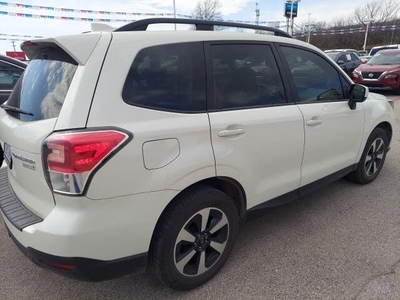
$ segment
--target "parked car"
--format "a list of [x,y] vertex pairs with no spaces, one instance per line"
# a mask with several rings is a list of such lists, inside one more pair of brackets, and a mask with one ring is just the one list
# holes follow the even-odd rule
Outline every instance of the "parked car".
[[364,85],[374,89],[387,90],[393,90],[395,93],[400,94],[400,49],[396,50],[382,50],[375,54],[367,63],[360,66],[353,72],[353,81]]
[[326,53],[333,52],[350,52],[357,56],[358,57],[362,56],[362,55],[358,50],[352,49],[330,49],[332,50],[327,50],[323,51]]
[[358,50],[358,52],[360,55],[361,56],[367,56],[368,55],[368,51],[364,50]]
[[357,68],[362,62],[358,56],[351,52],[329,51],[331,52],[327,52],[327,55],[331,58],[349,75],[351,75],[355,68]]
[[[171,288],[185,290],[199,286],[214,276],[226,262],[233,248],[240,222],[250,219],[260,212],[306,195],[323,185],[345,176],[361,184],[371,183],[381,171],[393,137],[394,111],[386,97],[369,92],[367,87],[354,84],[341,68],[315,46],[294,39],[279,29],[252,25],[198,20],[164,18],[137,21],[114,30],[23,42],[22,49],[31,61],[0,113],[0,139],[7,167],[0,170],[0,201],[1,215],[11,236],[19,249],[38,265],[66,276],[88,280],[108,279],[147,265],[159,279]],[[193,24],[197,31],[146,31],[147,26],[156,23]],[[269,31],[275,35],[211,31],[215,25]]]
[[372,56],[376,54],[378,52],[382,50],[400,49],[400,44],[393,44],[391,45],[386,45],[374,47],[370,50],[369,55]]
[[8,98],[11,92],[19,78],[25,69],[27,65],[23,62],[0,54],[0,104],[4,103]]

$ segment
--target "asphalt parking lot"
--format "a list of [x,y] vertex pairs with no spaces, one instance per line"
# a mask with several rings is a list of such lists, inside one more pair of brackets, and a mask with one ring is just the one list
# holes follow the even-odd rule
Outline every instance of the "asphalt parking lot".
[[242,226],[239,237],[231,258],[218,275],[209,283],[195,290],[188,292],[171,291],[144,272],[109,281],[97,283],[80,282],[64,278],[35,266],[19,251],[7,234],[3,222],[0,222],[0,299],[161,299],[165,300],[170,299],[400,299],[400,96],[393,96],[388,92],[387,96],[395,100],[397,123],[397,131],[392,143],[392,150],[388,153],[386,163],[379,177],[372,183],[366,186],[362,186],[341,180],[314,193],[305,198],[281,207],[257,219]]

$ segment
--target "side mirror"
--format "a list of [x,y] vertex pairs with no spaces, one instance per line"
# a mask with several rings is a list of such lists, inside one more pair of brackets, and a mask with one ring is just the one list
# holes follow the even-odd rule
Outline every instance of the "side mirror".
[[366,87],[362,85],[358,84],[355,84],[351,86],[350,93],[350,98],[348,103],[350,108],[353,110],[356,108],[356,103],[365,101],[365,99],[367,99],[369,93],[369,89]]

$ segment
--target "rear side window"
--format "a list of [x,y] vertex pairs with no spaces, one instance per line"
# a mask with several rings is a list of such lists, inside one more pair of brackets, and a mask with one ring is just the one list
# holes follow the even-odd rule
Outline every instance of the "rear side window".
[[30,62],[14,89],[7,103],[8,105],[16,107],[33,114],[33,116],[22,114],[9,113],[23,121],[34,121],[58,117],[77,67],[77,63],[67,54],[61,48],[47,48],[40,50]]
[[20,77],[24,70],[24,69],[3,61],[0,61],[0,90],[9,90],[11,91]]
[[206,110],[206,89],[203,47],[201,43],[182,43],[145,48],[138,53],[131,67],[123,88],[122,97],[125,102],[132,105],[153,109],[180,112],[202,112]]

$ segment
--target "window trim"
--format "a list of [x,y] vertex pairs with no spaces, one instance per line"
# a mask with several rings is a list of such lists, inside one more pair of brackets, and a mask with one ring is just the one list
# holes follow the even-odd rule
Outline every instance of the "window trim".
[[310,52],[317,55],[323,59],[337,71],[338,77],[341,84],[343,94],[345,94],[343,84],[340,78],[342,74],[342,76],[346,81],[349,85],[354,85],[348,79],[348,75],[336,64],[332,63],[332,59],[327,59],[327,57],[318,52],[313,49],[308,48],[297,45],[285,43],[279,42],[281,43],[275,43],[277,50],[278,54],[283,62],[283,67],[287,73],[287,77],[293,97],[293,100],[296,105],[306,104],[323,103],[329,103],[348,102],[349,98],[340,99],[334,100],[317,100],[303,101],[299,101],[296,87],[293,79],[291,75],[291,72],[287,63],[284,55],[282,51],[281,47],[286,47],[293,48]]
[[[207,82],[207,111],[211,113],[214,112],[220,112],[244,110],[265,108],[272,107],[279,107],[283,106],[294,105],[293,96],[287,76],[286,71],[283,66],[281,59],[278,53],[276,48],[275,43],[271,42],[257,41],[229,40],[220,40],[218,41],[212,41],[204,42],[204,49],[206,66]],[[211,47],[218,45],[250,45],[269,46],[271,50],[276,63],[277,69],[280,75],[281,80],[284,93],[286,98],[286,102],[282,103],[273,104],[269,104],[246,107],[221,108],[217,108],[217,104],[214,95],[214,85],[213,66],[211,52]]]
[[22,70],[24,70],[26,69],[18,65],[8,61],[4,60],[0,58],[0,62],[6,63],[7,64],[12,65]]

